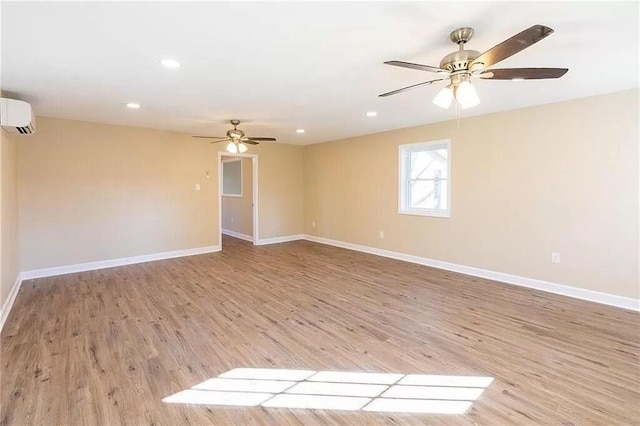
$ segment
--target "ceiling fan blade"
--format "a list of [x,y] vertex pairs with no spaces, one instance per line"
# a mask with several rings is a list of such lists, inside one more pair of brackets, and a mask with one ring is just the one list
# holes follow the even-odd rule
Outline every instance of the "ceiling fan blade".
[[507,68],[503,69],[495,69],[489,70],[480,74],[479,77],[484,79],[499,80],[519,80],[550,79],[562,77],[569,70],[565,68]]
[[437,80],[432,80],[416,84],[399,89],[381,94],[380,93],[379,97],[385,97],[396,94],[415,88],[422,86],[433,84],[433,83],[447,80],[449,79],[435,79]]
[[222,140],[217,140],[209,142],[212,144],[216,143],[223,142],[231,141],[233,139],[220,139]]
[[532,45],[553,33],[553,29],[542,25],[534,25],[497,45],[478,56],[469,65],[469,70],[478,64],[483,64],[485,69],[519,52]]
[[255,141],[276,141],[276,138],[268,137],[248,137],[248,139]]
[[226,137],[218,137],[212,136],[196,135],[191,136],[194,138],[201,138],[218,139],[226,139]]
[[401,61],[391,60],[393,61],[387,61],[383,63],[385,64],[419,70],[438,73],[447,73],[447,71],[440,68],[426,65],[412,63]]
[[242,140],[241,143],[243,143],[253,145],[258,145],[259,143],[253,140],[249,139],[244,139],[246,140]]

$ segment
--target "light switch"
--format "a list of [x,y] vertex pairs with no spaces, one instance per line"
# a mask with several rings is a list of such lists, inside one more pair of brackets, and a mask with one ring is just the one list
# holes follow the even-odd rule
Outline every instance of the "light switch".
[[195,185],[195,190],[198,191],[200,190],[200,184],[198,183],[196,184]]

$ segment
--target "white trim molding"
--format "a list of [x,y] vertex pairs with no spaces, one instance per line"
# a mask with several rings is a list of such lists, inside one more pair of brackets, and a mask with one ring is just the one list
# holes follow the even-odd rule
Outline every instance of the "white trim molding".
[[[297,234],[286,236],[269,238],[258,240],[255,245],[266,245],[301,240],[305,240],[413,263],[510,284],[589,301],[640,312],[640,299],[625,297],[509,274],[457,264],[366,246],[311,235]],[[26,280],[107,268],[181,257],[217,252],[221,250],[221,245],[219,245],[130,257],[26,271],[19,274],[9,294],[0,311],[0,331],[1,331],[18,294],[21,284]]]
[[222,249],[219,245],[173,251],[123,258],[70,265],[25,271],[21,274],[23,280],[47,277],[60,275],[94,270],[128,265],[147,262],[209,253],[218,252]]
[[0,332],[3,327],[16,298],[23,280],[23,276],[20,272],[16,278],[16,280],[12,288],[0,311]]
[[546,281],[493,271],[427,258],[366,246],[305,234],[304,239],[309,241],[343,248],[394,259],[478,277],[561,295],[640,312],[640,299],[625,297]]
[[222,234],[225,235],[241,239],[247,241],[252,242],[254,241],[253,237],[245,234],[240,233],[235,231],[224,229],[222,229]]
[[281,243],[294,241],[301,240],[305,239],[306,236],[302,234],[297,234],[295,235],[291,235],[279,237],[274,237],[270,238],[260,239],[256,242],[256,245],[265,245]]

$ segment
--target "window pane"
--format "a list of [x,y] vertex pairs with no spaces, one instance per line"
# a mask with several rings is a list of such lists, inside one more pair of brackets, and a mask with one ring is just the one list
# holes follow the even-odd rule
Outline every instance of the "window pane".
[[448,201],[447,197],[448,193],[447,188],[448,183],[446,180],[438,179],[423,181],[410,181],[410,187],[408,204],[410,208],[421,209],[448,210]]
[[448,166],[448,154],[447,149],[436,149],[438,150],[416,151],[410,153],[410,179],[429,179],[439,177],[444,178],[448,178],[447,164]]

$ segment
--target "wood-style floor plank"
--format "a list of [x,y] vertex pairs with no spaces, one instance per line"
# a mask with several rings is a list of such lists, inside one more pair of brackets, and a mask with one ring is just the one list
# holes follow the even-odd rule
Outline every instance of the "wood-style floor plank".
[[[225,236],[223,252],[27,281],[23,284],[2,333],[0,425],[124,425],[327,424],[332,425],[423,424],[436,425],[569,424],[627,425],[640,424],[640,317],[637,313],[305,241],[259,247]],[[161,399],[237,367],[253,367],[491,376],[496,378],[465,415],[424,415],[183,405],[162,403]]]

